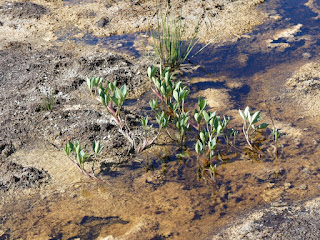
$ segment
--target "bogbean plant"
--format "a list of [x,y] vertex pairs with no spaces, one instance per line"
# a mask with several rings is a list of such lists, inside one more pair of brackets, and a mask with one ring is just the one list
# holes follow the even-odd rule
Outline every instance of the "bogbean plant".
[[260,111],[256,111],[255,113],[250,113],[250,110],[248,106],[247,106],[244,111],[240,110],[239,111],[240,115],[243,120],[243,125],[242,130],[245,137],[247,143],[251,151],[252,150],[258,150],[253,147],[254,140],[255,134],[259,129],[263,129],[267,128],[269,124],[263,123],[257,125],[261,120],[261,118]]
[[[153,99],[149,102],[151,108],[156,114],[157,121],[160,127],[166,129],[167,132],[170,138],[177,141],[181,144],[184,142],[186,133],[190,126],[189,123],[189,113],[185,109],[185,102],[190,92],[188,88],[183,85],[181,81],[174,81],[171,73],[169,68],[159,69],[153,66],[150,66],[147,71],[149,79],[154,83],[153,91],[160,101],[161,105],[159,105],[157,100]],[[167,127],[169,122],[172,122],[176,128],[178,133],[174,137],[170,132]]]
[[216,169],[217,165],[214,163],[213,158],[215,155],[219,155],[219,150],[217,150],[217,146],[220,138],[224,137],[226,129],[230,119],[225,117],[223,119],[216,115],[216,112],[209,112],[205,110],[206,104],[206,100],[199,98],[198,103],[199,109],[196,109],[194,113],[194,118],[196,122],[199,134],[199,138],[195,145],[195,150],[198,156],[197,158],[199,163],[198,174],[198,178],[208,178],[214,180],[216,173]]
[[128,89],[126,85],[124,85],[120,88],[117,87],[117,83],[116,81],[112,82],[107,81],[106,87],[104,89],[101,83],[98,90],[100,98],[100,102],[103,104],[114,119],[118,127],[119,132],[128,140],[130,144],[129,151],[135,148],[136,142],[135,144],[135,139],[127,123],[126,118],[121,118],[121,113],[122,107],[127,97],[128,91]]
[[100,85],[102,82],[102,78],[100,77],[89,77],[91,78],[87,78],[87,84],[90,91],[92,94],[93,89],[94,90],[96,91],[96,90]]
[[[216,159],[221,161],[220,150],[220,144],[232,145],[229,141],[229,137],[233,139],[233,146],[235,146],[235,138],[239,131],[232,129],[228,131],[227,128],[230,118],[217,116],[216,112],[210,112],[205,110],[207,104],[206,100],[199,98],[198,103],[198,108],[194,112],[194,116],[195,124],[191,123],[190,115],[189,111],[186,111],[185,104],[190,92],[188,88],[184,86],[180,80],[175,80],[169,67],[162,69],[161,64],[159,69],[151,65],[147,71],[147,75],[154,85],[153,90],[157,98],[150,100],[149,104],[154,113],[155,119],[158,125],[158,129],[154,130],[153,125],[149,121],[149,115],[140,119],[141,126],[144,132],[142,142],[137,150],[135,140],[136,136],[133,135],[125,119],[122,118],[121,110],[128,93],[127,85],[117,88],[117,81],[109,82],[103,87],[101,78],[89,78],[87,82],[90,92],[98,92],[100,101],[112,116],[118,126],[119,132],[129,141],[131,149],[138,152],[145,150],[148,146],[152,145],[163,130],[165,130],[170,138],[178,142],[181,148],[185,141],[187,131],[191,130],[191,126],[198,131],[198,139],[195,144],[195,149],[199,166],[198,169],[198,177],[202,179],[208,179],[215,181],[216,172],[218,163]],[[260,151],[254,147],[254,141],[257,130],[266,128],[269,125],[264,123],[257,125],[261,118],[260,111],[251,114],[248,106],[244,111],[238,110],[243,120],[243,125],[242,130],[250,150],[255,151]],[[73,152],[76,164],[80,171],[90,177],[94,177],[84,170],[84,163],[97,157],[101,152],[103,148],[99,142],[94,142],[93,147],[94,154],[88,155],[81,147],[78,141],[71,143],[70,140],[66,146],[65,151],[68,156]],[[280,135],[278,129],[272,133],[276,144]],[[173,136],[172,131],[176,132]]]
[[[94,154],[88,154],[88,152],[82,147],[81,146],[78,140],[77,140],[73,143],[70,141],[67,143],[64,150],[69,159],[74,162],[79,170],[80,171],[88,177],[97,179],[94,174],[94,164],[97,158],[101,153],[105,146],[101,146],[100,142],[98,141],[94,141],[92,145],[93,153]],[[85,163],[91,161],[92,163],[92,174],[88,173],[85,169],[84,167]],[[70,154],[73,153],[74,159],[70,158]]]

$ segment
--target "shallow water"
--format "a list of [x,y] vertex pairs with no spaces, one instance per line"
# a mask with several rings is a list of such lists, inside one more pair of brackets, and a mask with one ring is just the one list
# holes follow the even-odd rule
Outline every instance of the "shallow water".
[[[284,147],[282,156],[276,162],[269,159],[259,162],[240,155],[234,158],[229,162],[218,165],[217,192],[211,183],[198,182],[196,174],[197,165],[194,157],[179,163],[174,156],[176,148],[157,146],[138,156],[125,166],[120,167],[101,177],[108,184],[100,184],[88,180],[77,173],[64,172],[59,174],[62,179],[80,179],[80,182],[72,182],[62,194],[55,189],[50,189],[51,195],[47,195],[42,191],[30,191],[30,201],[18,200],[4,202],[2,212],[12,212],[11,217],[6,219],[0,218],[0,222],[5,228],[11,226],[6,236],[15,239],[92,239],[111,235],[123,239],[209,239],[220,227],[233,221],[235,217],[274,201],[285,200],[300,200],[319,195],[320,167],[318,162],[319,150],[313,140],[319,137],[318,123],[307,128],[300,119],[305,116],[297,116],[299,106],[293,107],[289,99],[280,101],[276,98],[281,93],[286,91],[285,82],[295,69],[311,60],[319,61],[320,47],[319,37],[320,29],[319,19],[313,19],[316,15],[307,7],[303,5],[306,1],[296,0],[292,1],[279,1],[279,6],[269,0],[263,7],[270,9],[276,8],[282,19],[274,22],[271,21],[257,28],[246,38],[242,38],[234,43],[228,43],[221,46],[210,46],[191,59],[192,64],[202,66],[188,75],[194,104],[199,94],[218,102],[222,99],[212,94],[212,88],[224,93],[227,100],[219,105],[219,112],[236,118],[236,109],[248,106],[262,110],[266,121],[270,121],[269,110],[279,128],[287,135],[281,142]],[[83,38],[75,39],[83,44],[98,44],[102,47],[120,49],[136,56],[144,55],[134,48],[135,35],[116,36],[100,39],[86,34]],[[272,38],[278,33],[302,23],[299,31],[295,32],[288,37]],[[13,158],[30,158],[29,163],[35,161],[38,153],[23,152],[14,154]],[[130,102],[130,108],[137,108],[149,97],[147,93],[145,99]],[[155,171],[145,172],[145,164],[153,164]],[[56,150],[51,150],[59,159],[63,155]],[[298,141],[294,136],[301,133],[305,136]],[[231,121],[232,126],[240,127],[236,121]],[[299,187],[306,183],[308,188]],[[166,169],[167,175],[161,174]]]

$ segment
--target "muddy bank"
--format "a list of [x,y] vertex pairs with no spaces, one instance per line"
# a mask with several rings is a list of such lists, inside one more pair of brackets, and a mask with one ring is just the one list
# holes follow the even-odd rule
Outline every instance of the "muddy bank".
[[[127,143],[118,131],[116,126],[107,112],[89,91],[86,82],[86,78],[92,76],[100,76],[106,81],[117,81],[119,86],[126,84],[130,90],[129,98],[137,97],[150,86],[142,72],[146,68],[146,64],[132,64],[132,59],[109,53],[105,54],[99,53],[87,55],[78,55],[73,52],[63,52],[55,48],[50,48],[40,51],[34,50],[30,44],[24,44],[17,42],[13,42],[0,52],[0,67],[1,77],[0,98],[2,103],[0,117],[1,127],[1,156],[3,161],[12,154],[30,143],[39,141],[60,150],[67,141],[78,139],[85,145],[89,146],[93,140],[101,140],[108,148],[109,161],[118,162],[125,161],[127,154]],[[127,112],[128,121],[138,125],[138,114]]]
[[320,220],[319,209],[320,211],[319,197],[310,201],[299,203],[289,204],[285,202],[274,202],[269,208],[254,212],[241,220],[235,222],[229,227],[224,230],[219,234],[213,237],[214,240],[227,239],[283,239],[317,239],[320,235],[320,226],[319,224]]
[[[149,63],[129,57],[110,53],[106,50],[95,47],[77,45],[73,38],[81,39],[87,33],[97,36],[106,36],[141,31],[145,30],[156,21],[156,11],[166,9],[166,5],[157,6],[151,1],[121,1],[117,2],[93,1],[80,2],[74,1],[33,1],[29,2],[5,1],[0,4],[1,26],[0,24],[1,40],[0,64],[1,102],[5,103],[1,107],[1,140],[4,144],[1,148],[1,155],[4,159],[30,142],[40,141],[59,149],[65,144],[66,140],[80,139],[87,147],[91,141],[100,139],[108,148],[109,161],[118,162],[125,160],[126,142],[119,133],[108,115],[95,99],[87,92],[85,80],[89,76],[100,76],[106,81],[117,80],[119,86],[126,84],[129,88],[130,98],[136,98],[151,87],[145,76],[145,71]],[[193,26],[195,22],[202,18],[199,33],[206,33],[202,40],[210,40],[220,31],[219,38],[213,41],[230,40],[249,30],[254,26],[262,22],[266,15],[256,10],[255,6],[263,2],[259,0],[250,1],[240,0],[231,2],[227,1],[198,3],[190,1],[184,1],[182,15],[186,15],[186,22]],[[171,1],[169,5],[170,12],[179,13],[179,1]],[[128,112],[128,116],[137,124],[138,116]]]
[[[100,37],[145,31],[151,26],[157,22],[157,13],[160,9],[161,13],[167,8],[166,4],[161,4],[158,7],[154,1],[79,1],[46,1],[37,0],[30,2],[6,1],[1,3],[0,14],[1,18],[0,33],[1,44],[2,48],[11,41],[16,41],[17,39],[40,46],[52,44],[59,39],[80,39],[89,34]],[[188,27],[187,31],[192,32],[200,20],[199,33],[199,38],[203,41],[221,42],[239,38],[243,34],[251,30],[255,26],[262,23],[268,15],[256,10],[256,6],[264,2],[264,0],[247,0],[227,1],[223,0],[217,1],[210,0],[204,2],[184,1],[182,5],[182,15]],[[179,0],[174,1],[170,1],[169,11],[175,14],[179,14]]]

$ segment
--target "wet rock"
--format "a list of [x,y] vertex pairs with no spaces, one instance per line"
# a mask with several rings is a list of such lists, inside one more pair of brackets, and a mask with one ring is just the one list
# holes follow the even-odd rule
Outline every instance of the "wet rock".
[[20,18],[27,19],[34,18],[38,19],[43,15],[47,13],[48,13],[48,9],[43,6],[30,2],[16,2],[12,3],[8,2],[5,2],[4,4],[0,6],[0,15],[2,12],[2,14],[11,16],[11,18]]
[[110,21],[108,17],[104,17],[100,19],[97,23],[98,27],[104,28],[105,27],[110,23]]

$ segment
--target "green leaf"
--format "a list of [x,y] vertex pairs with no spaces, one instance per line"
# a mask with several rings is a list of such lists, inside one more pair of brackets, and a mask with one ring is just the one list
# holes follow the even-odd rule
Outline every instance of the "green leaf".
[[153,66],[149,66],[147,72],[149,78],[152,79],[153,75],[154,76],[158,69]]
[[244,111],[244,115],[247,120],[250,115],[249,107],[247,106]]
[[194,115],[194,117],[197,123],[199,124],[200,123],[202,118],[201,117],[201,116],[197,111]]
[[166,72],[165,74],[165,78],[163,79],[165,79],[165,83],[168,84],[169,84],[170,78],[171,80],[171,76],[170,72]]
[[166,88],[162,85],[160,88],[161,93],[165,96],[167,97],[167,95]]
[[114,96],[110,98],[112,99],[112,100],[116,105],[117,106],[119,107],[120,105],[120,101],[118,100],[121,100]]
[[206,106],[207,102],[206,100],[201,98],[200,96],[198,100],[198,105],[200,109],[201,112]]
[[179,158],[188,158],[189,157],[189,153],[186,151],[184,151],[181,153],[176,154],[176,157]]
[[209,119],[209,115],[204,109],[203,114],[203,116],[206,122],[207,123],[208,123],[210,118]]
[[175,89],[173,92],[173,96],[177,102],[178,100],[179,102],[179,94]]
[[243,112],[239,109],[239,113],[243,120],[246,120],[246,118]]
[[[68,144],[71,151],[75,152],[75,148],[71,141],[68,141]],[[77,143],[76,141],[75,143]]]
[[254,124],[261,120],[260,113],[260,111],[258,111],[252,116],[251,123],[252,124]]
[[182,96],[183,100],[187,100],[186,99],[190,92],[189,90],[185,89],[183,92]]
[[181,87],[182,89],[182,82],[180,81],[178,82],[177,82],[175,86],[175,90],[180,90]]
[[92,85],[91,82],[92,84],[91,78],[87,78],[86,80],[89,90],[92,91]]
[[202,143],[198,140],[195,146],[195,151],[196,151],[198,155],[200,155],[203,149],[203,147]]
[[261,124],[256,128],[259,129],[263,129],[267,127],[268,127],[269,124],[263,123]]
[[216,146],[216,137],[214,137],[208,144],[210,151],[213,152],[215,150]]
[[122,91],[118,88],[116,88],[114,92],[114,96],[119,100],[121,100],[123,95],[122,96]]
[[128,91],[128,89],[126,85],[123,85],[120,90],[121,90],[122,94],[123,101],[124,101],[127,95]]
[[149,101],[149,104],[152,110],[154,110],[158,107],[158,103],[157,100],[153,99]]
[[70,154],[71,149],[70,148],[69,144],[67,143],[64,150],[67,156],[71,155]]
[[85,162],[87,159],[87,153],[82,150],[79,152],[79,163],[81,164],[85,163]]
[[201,131],[199,135],[202,142],[203,143],[207,142],[206,141],[206,137],[204,133],[202,132]]

